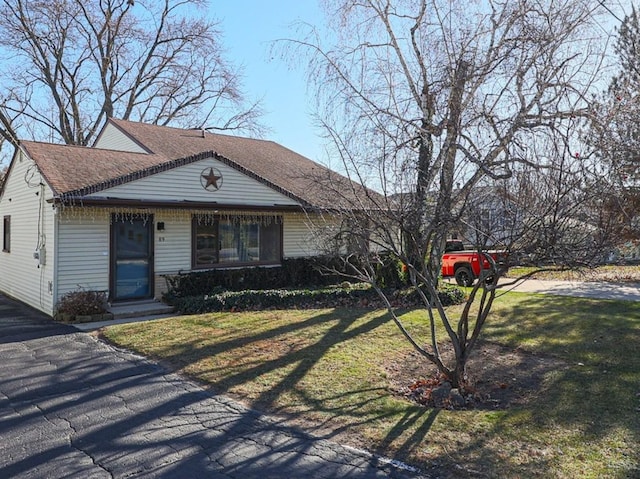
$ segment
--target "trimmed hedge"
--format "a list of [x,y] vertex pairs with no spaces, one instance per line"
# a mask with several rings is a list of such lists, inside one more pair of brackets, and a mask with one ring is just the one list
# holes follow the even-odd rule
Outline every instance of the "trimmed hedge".
[[[168,297],[167,300],[183,314],[196,314],[209,312],[259,310],[272,309],[301,309],[346,306],[384,307],[375,289],[365,286],[354,287],[335,287],[319,289],[295,289],[226,291],[205,295],[182,297]],[[388,296],[394,305],[409,307],[422,305],[418,293],[413,289],[389,291]],[[444,306],[462,303],[465,299],[465,293],[460,289],[453,286],[447,286],[438,294]]]
[[[334,257],[285,259],[279,267],[252,267],[232,269],[219,269],[166,276],[169,288],[163,299],[184,314],[192,314],[219,311],[358,306],[384,307],[376,291],[366,284],[353,285],[344,281],[345,276],[331,271],[348,273],[349,264],[359,266],[356,258],[349,258],[350,263],[345,263],[343,259]],[[421,306],[421,301],[415,289],[408,287],[406,275],[400,262],[388,255],[379,258],[376,275],[394,305],[412,307]],[[444,305],[459,304],[465,300],[464,291],[442,283],[439,295]],[[345,287],[336,287],[340,283]]]
[[328,302],[339,304],[349,303],[358,298],[363,298],[371,294],[367,291],[336,288],[313,290],[261,290],[227,291],[209,295],[176,298],[173,304],[178,310],[185,314],[192,314],[219,311],[276,309],[305,308],[321,307]]
[[[169,297],[185,297],[211,294],[212,292],[257,290],[291,288],[315,288],[338,284],[345,279],[343,275],[329,273],[330,269],[348,274],[348,266],[342,259],[333,257],[318,257],[314,258],[299,258],[283,260],[282,265],[273,267],[251,267],[232,269],[218,269],[166,276],[169,288]],[[377,275],[380,279],[382,288],[400,288],[407,285],[400,263],[391,256],[381,258],[383,264],[379,265]],[[350,258],[349,262],[357,262],[356,258]]]

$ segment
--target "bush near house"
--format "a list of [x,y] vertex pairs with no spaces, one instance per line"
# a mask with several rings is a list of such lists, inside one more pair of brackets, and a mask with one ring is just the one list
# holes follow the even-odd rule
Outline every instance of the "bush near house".
[[61,320],[66,320],[70,321],[82,316],[87,316],[102,315],[106,313],[106,292],[80,289],[79,289],[64,294],[57,303],[55,309],[55,318]]
[[[232,269],[218,269],[167,276],[170,297],[182,297],[211,294],[211,292],[257,290],[289,288],[313,288],[338,284],[344,280],[344,276],[339,273],[349,273],[347,264],[339,258],[333,257],[317,257],[315,258],[296,258],[283,260],[280,267],[252,267]],[[400,263],[390,256],[381,256],[379,268],[382,288],[400,288],[408,285]],[[357,258],[349,258],[350,263],[358,262]]]
[[[184,314],[192,314],[219,311],[308,308],[347,306],[384,307],[375,290],[366,284],[352,284],[344,280],[344,276],[336,273],[328,274],[330,270],[347,273],[348,265],[336,258],[286,259],[281,268],[248,268],[221,270],[214,270],[176,275],[168,278],[169,289],[163,299]],[[381,286],[389,292],[388,296],[397,307],[411,307],[422,304],[416,290],[408,285],[400,263],[390,257],[382,257],[380,263]],[[444,305],[460,304],[465,297],[462,290],[443,283],[439,296]]]
[[[207,295],[200,295],[180,297],[173,297],[168,293],[164,299],[171,304],[179,311],[184,314],[197,314],[209,312],[232,311],[256,311],[274,309],[301,309],[343,307],[357,306],[371,308],[385,308],[375,290],[366,284],[357,284],[343,283],[343,285],[313,289],[282,289],[231,291],[224,291],[218,290]],[[401,290],[396,290],[386,296],[393,302],[394,306],[407,308],[421,306],[421,301],[415,288],[406,288]],[[460,289],[451,285],[444,285],[439,293],[440,301],[446,306],[463,303],[466,294]]]

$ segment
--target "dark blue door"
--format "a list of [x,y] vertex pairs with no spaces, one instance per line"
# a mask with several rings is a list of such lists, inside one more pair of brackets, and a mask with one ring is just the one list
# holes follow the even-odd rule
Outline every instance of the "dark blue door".
[[153,289],[153,221],[150,217],[123,220],[113,219],[112,224],[112,300],[127,300],[151,298]]

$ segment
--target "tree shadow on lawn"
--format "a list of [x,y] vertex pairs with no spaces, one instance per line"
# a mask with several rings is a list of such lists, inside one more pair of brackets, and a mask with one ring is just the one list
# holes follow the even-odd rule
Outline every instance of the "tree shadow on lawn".
[[[469,372],[476,381],[478,391],[491,397],[475,411],[441,411],[438,426],[429,437],[416,431],[409,436],[399,428],[395,436],[391,432],[384,443],[393,445],[399,459],[422,458],[421,450],[435,441],[446,449],[427,458],[446,467],[452,477],[550,477],[559,474],[617,477],[640,477],[640,463],[637,453],[640,441],[640,303],[607,301],[542,295],[528,297],[509,306],[496,306],[489,319],[481,342],[470,358]],[[413,351],[389,363],[390,375],[399,394],[406,393],[406,382],[412,378],[427,377],[435,371]],[[449,430],[442,431],[443,423],[449,425]],[[464,419],[472,415],[467,425]]]
[[[503,423],[513,414],[536,405],[544,385],[546,375],[567,366],[557,358],[541,356],[491,342],[481,341],[472,355],[468,364],[476,401],[465,409],[438,409],[420,406],[406,408],[406,417],[389,430],[382,443],[383,447],[393,451],[394,457],[407,462],[418,463],[428,471],[432,468],[437,477],[450,478],[479,477],[536,477],[533,473],[546,470],[551,458],[537,455],[535,450],[529,459],[517,458],[500,450],[504,447],[503,437],[508,429]],[[408,351],[386,364],[393,390],[398,394],[414,402],[415,398],[407,385],[419,378],[434,377],[437,369],[414,351]],[[446,357],[450,356],[449,345],[442,345],[441,349]],[[535,460],[534,466],[527,470],[526,461]],[[524,440],[519,446],[523,448],[530,448]]]
[[[543,449],[554,442],[567,444],[568,450],[535,452],[528,454],[535,467],[546,467],[550,462],[560,463],[576,453],[575,448],[590,444],[586,451],[579,451],[577,464],[590,462],[579,460],[582,455],[590,456],[591,465],[605,468],[607,477],[640,477],[640,463],[637,453],[640,442],[640,376],[640,303],[634,302],[611,301],[541,295],[534,295],[516,303],[512,308],[495,308],[485,331],[485,337],[502,344],[532,352],[541,358],[552,358],[565,364],[545,374],[536,394],[531,401],[504,415],[504,420],[496,422],[493,434],[498,436],[521,429],[526,437],[528,429],[538,430],[538,439],[548,433],[547,444],[539,445]],[[594,474],[585,466],[584,474]]]
[[[236,386],[242,385],[259,377],[277,371],[289,371],[276,382],[271,385],[250,402],[255,405],[272,409],[280,396],[293,390],[325,356],[329,350],[337,345],[371,332],[390,321],[390,317],[384,312],[375,313],[370,319],[363,320],[363,316],[371,314],[371,310],[362,310],[355,313],[351,310],[336,311],[331,310],[317,314],[303,321],[281,325],[268,330],[203,345],[198,341],[184,343],[171,354],[161,353],[162,360],[178,368],[185,368],[203,358],[214,357],[230,352],[243,352],[232,357],[251,360],[246,366],[223,377],[214,377],[226,367],[211,368],[200,375],[205,376],[211,373],[212,381],[207,383],[216,393],[228,393]],[[299,333],[319,326],[326,326],[322,336],[310,342],[297,336],[285,336],[291,333]],[[297,391],[305,402],[318,406],[317,399],[310,396],[304,397],[304,391]],[[272,347],[274,349],[287,349],[266,358],[261,352]],[[350,391],[354,394],[363,393],[365,389]],[[384,386],[375,390],[386,391]],[[256,355],[255,359],[251,361],[252,355]]]
[[500,318],[484,331],[491,340],[535,351],[538,355],[558,358],[566,363],[566,367],[559,369],[546,380],[543,401],[535,411],[536,420],[543,424],[553,422],[579,427],[584,433],[597,437],[607,434],[610,430],[621,427],[629,430],[640,440],[640,427],[631,428],[630,419],[635,418],[635,424],[640,426],[640,415],[632,414],[640,404],[640,355],[637,350],[640,345],[640,303],[594,300],[580,298],[534,297],[519,302],[511,311],[500,312]]
[[[403,460],[417,459],[423,464],[433,461],[452,471],[450,477],[500,476],[505,477],[547,477],[562,469],[563,463],[574,461],[573,470],[589,475],[589,467],[601,467],[607,477],[640,477],[640,464],[637,452],[640,442],[640,365],[640,303],[606,301],[544,296],[533,296],[516,303],[513,307],[496,308],[490,317],[482,341],[470,358],[469,369],[478,392],[486,396],[486,400],[476,405],[476,411],[442,411],[437,430],[431,431],[437,411],[425,409],[425,414],[434,414],[415,430],[410,429],[420,422],[414,419],[406,426],[402,420],[388,434],[382,444],[395,451],[394,457]],[[390,379],[397,393],[407,395],[407,384],[410,380],[433,375],[436,369],[412,350],[387,363]],[[420,451],[435,442],[447,449],[426,456]],[[442,424],[450,424],[448,432],[441,429]],[[468,425],[463,419],[472,414]]]
[[[228,394],[233,388],[275,371],[287,371],[250,401],[253,407],[274,413],[326,438],[349,438],[357,427],[377,427],[375,423],[389,422],[382,436],[366,441],[365,446],[378,452],[391,454],[398,459],[425,465],[432,463],[454,467],[451,477],[469,477],[501,471],[516,474],[545,471],[562,460],[563,452],[538,442],[545,435],[539,432],[532,445],[527,440],[529,423],[539,430],[563,429],[568,434],[582,434],[596,442],[616,430],[628,431],[634,445],[639,443],[640,415],[632,413],[640,404],[640,357],[635,350],[640,342],[640,305],[570,298],[532,296],[508,308],[497,309],[490,318],[484,335],[487,339],[475,352],[470,372],[491,388],[493,397],[503,396],[495,408],[498,412],[477,432],[466,431],[464,415],[472,412],[445,412],[456,417],[449,433],[454,439],[457,433],[467,439],[450,441],[443,452],[423,452],[430,443],[444,444],[446,439],[429,435],[442,411],[406,404],[401,407],[384,403],[391,397],[400,395],[401,382],[395,392],[384,382],[380,388],[356,385],[348,391],[328,391],[320,396],[307,392],[300,384],[330,349],[340,343],[374,331],[390,320],[386,313],[375,313],[364,321],[363,316],[372,312],[322,312],[303,321],[277,326],[271,329],[206,345],[194,342],[163,358],[180,367],[187,366],[193,359],[219,355],[239,348],[250,358],[252,345],[281,340],[281,336],[321,325],[326,326],[323,333],[312,341],[293,344],[287,353],[268,359],[259,358],[243,369],[211,382],[212,390]],[[405,358],[403,383],[407,378],[407,365],[420,362],[427,370],[431,364],[409,352]],[[278,399],[285,394],[294,395],[299,408],[278,405]],[[491,413],[490,401],[478,415]],[[354,444],[363,439],[357,431]],[[443,434],[440,426],[435,434]]]
[[[357,428],[376,427],[375,423],[390,423],[391,428],[380,444],[367,443],[363,446],[383,454],[391,443],[397,443],[404,430],[413,430],[410,437],[402,440],[403,444],[393,447],[407,457],[424,439],[437,417],[438,410],[430,410],[399,400],[386,381],[378,387],[372,385],[371,377],[363,379],[354,376],[352,387],[338,391],[315,389],[311,391],[301,384],[332,348],[372,332],[390,322],[390,316],[384,311],[347,309],[323,312],[303,321],[277,326],[268,330],[203,345],[196,341],[185,343],[171,355],[162,354],[163,360],[180,369],[185,369],[202,358],[217,356],[228,352],[250,350],[252,346],[280,342],[283,335],[302,332],[306,329],[326,325],[325,331],[311,342],[296,345],[288,352],[269,359],[259,358],[237,371],[216,379],[224,367],[214,367],[196,374],[200,379],[207,378],[206,385],[217,393],[230,394],[236,399],[250,403],[251,407],[280,416],[282,420],[301,427],[319,437],[343,441],[362,446],[362,434]],[[234,388],[276,371],[288,371],[249,400],[234,392]],[[284,395],[288,396],[284,404],[277,401]],[[391,331],[396,332],[395,325],[387,324]]]

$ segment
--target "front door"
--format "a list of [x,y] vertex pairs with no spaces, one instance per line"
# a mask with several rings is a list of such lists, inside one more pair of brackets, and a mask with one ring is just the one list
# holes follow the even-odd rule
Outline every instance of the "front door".
[[153,294],[153,219],[151,215],[142,218],[124,219],[118,219],[115,215],[112,219],[111,244],[111,286],[110,290],[111,299],[115,301],[130,300],[151,298]]

